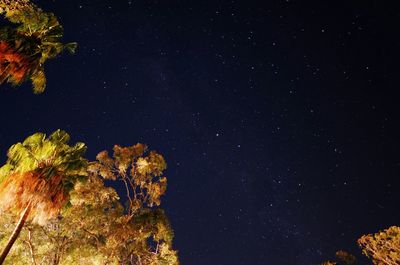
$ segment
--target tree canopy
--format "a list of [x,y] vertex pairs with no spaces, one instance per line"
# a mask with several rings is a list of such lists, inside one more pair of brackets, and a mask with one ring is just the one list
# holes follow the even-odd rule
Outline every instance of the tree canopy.
[[[400,227],[393,226],[377,233],[373,234],[364,235],[359,238],[357,242],[360,248],[362,249],[362,253],[371,260],[372,264],[377,265],[400,265]],[[356,257],[348,252],[340,250],[336,252],[336,261],[327,261],[320,264],[321,265],[336,265],[340,264],[345,265],[351,265],[357,263]]]
[[62,206],[68,199],[69,192],[73,187],[75,181],[87,175],[86,169],[87,165],[87,161],[82,157],[87,147],[82,143],[78,143],[73,146],[69,146],[68,143],[70,137],[65,131],[57,130],[48,137],[42,133],[36,133],[30,136],[23,141],[10,147],[7,154],[8,158],[6,164],[0,168],[0,207],[6,210],[10,209],[18,213],[31,203],[33,221],[40,224],[44,224],[48,219],[57,215]]
[[0,29],[0,84],[8,82],[14,85],[20,85],[25,81],[30,79],[33,85],[33,89],[34,93],[41,93],[45,90],[46,84],[46,80],[44,70],[44,63],[49,59],[57,57],[62,51],[67,50],[74,53],[77,43],[70,43],[64,44],[60,41],[63,35],[63,28],[53,13],[45,12],[27,0],[0,0],[0,14],[17,26],[5,26]]
[[[9,198],[0,197],[0,201],[6,206],[17,200],[20,207],[2,207],[0,218],[0,247],[7,243],[7,236],[11,233],[23,204],[19,196],[30,198],[38,197],[43,198],[38,189],[31,187],[30,172],[40,172],[46,178],[53,178],[63,172],[64,176],[69,176],[66,182],[50,182],[53,188],[62,183],[67,193],[64,197],[68,198],[58,212],[39,219],[29,218],[6,260],[5,264],[119,264],[168,265],[179,264],[177,253],[172,246],[173,232],[167,217],[162,209],[158,207],[161,203],[161,196],[165,194],[167,179],[162,175],[167,166],[164,158],[158,152],[150,151],[144,144],[138,144],[128,147],[114,146],[112,157],[105,151],[98,153],[96,161],[88,162],[82,156],[86,148],[83,143],[68,146],[69,135],[62,131],[56,131],[48,137],[41,133],[34,134],[21,143],[17,143],[9,149],[7,162],[0,170],[0,175],[3,180],[0,185],[6,184],[7,195],[16,184],[24,192],[17,193]],[[124,200],[120,197],[114,188],[106,186],[104,182],[124,182]],[[19,172],[18,176],[25,176],[24,181],[7,181],[14,178],[15,172]]]
[[364,254],[372,260],[373,264],[380,265],[382,264],[387,265],[396,265],[400,264],[400,227],[392,226],[387,229],[374,234],[370,234],[362,236],[358,241],[359,246],[362,248]]

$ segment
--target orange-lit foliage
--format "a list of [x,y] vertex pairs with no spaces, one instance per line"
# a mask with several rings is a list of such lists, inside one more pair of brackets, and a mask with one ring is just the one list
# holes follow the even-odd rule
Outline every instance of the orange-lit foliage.
[[337,265],[337,263],[335,262],[330,261],[326,261],[320,264],[321,265]]
[[[16,241],[13,250],[7,258],[8,264],[19,265],[33,264],[32,259],[36,260],[38,265],[68,265],[73,264],[96,265],[100,264],[147,265],[179,265],[177,252],[173,248],[173,232],[167,217],[162,209],[142,209],[133,217],[126,215],[120,199],[115,189],[111,187],[106,187],[101,177],[92,173],[85,182],[77,182],[70,194],[70,203],[68,207],[63,207],[58,218],[52,219],[44,227],[28,223],[21,233],[20,239]],[[9,225],[16,218],[0,212],[0,250],[5,240],[2,235],[7,235],[11,233]]]
[[336,252],[336,258],[342,263],[346,265],[351,265],[356,263],[356,257],[353,255],[347,252],[347,251],[340,250]]
[[167,186],[167,178],[161,175],[166,168],[166,163],[163,157],[159,154],[153,151],[147,153],[147,146],[139,143],[133,146],[125,147],[115,145],[113,149],[114,153],[112,159],[109,155],[107,151],[100,152],[96,157],[98,162],[92,163],[89,167],[90,171],[100,175],[104,178],[110,180],[120,180],[124,183],[129,204],[128,211],[129,215],[134,215],[141,209],[148,207],[159,206],[161,202],[161,197],[165,194]]
[[85,150],[85,147],[81,142],[73,146],[68,146],[69,134],[59,130],[47,137],[45,134],[37,133],[27,138],[24,142],[16,144],[9,148],[7,164],[0,168],[0,206],[2,210],[12,210],[17,213],[21,212],[24,209],[30,204],[31,211],[30,214],[34,222],[42,225],[51,218],[57,216],[62,206],[66,202],[72,184],[77,176],[82,176],[86,174],[86,161],[81,157]]
[[359,246],[363,249],[363,253],[368,257],[372,259],[373,264],[380,265],[400,265],[400,227],[393,226],[385,230],[374,234],[365,235],[361,237],[358,241]]
[[321,265],[352,265],[356,263],[356,261],[357,261],[355,256],[343,250],[340,250],[335,253],[336,261],[326,261],[320,264]]
[[21,11],[25,9],[30,7],[30,5],[29,0],[0,0],[0,13],[5,12],[12,12]]
[[72,52],[76,49],[76,43],[69,43],[65,44],[61,43],[61,38],[63,34],[63,29],[54,14],[45,12],[27,0],[0,0],[0,13],[11,22],[17,25],[16,27],[7,26],[0,28],[0,84],[8,82],[14,85],[19,85],[23,82],[29,79],[32,81],[34,93],[42,93],[46,85],[46,80],[44,72],[44,63],[48,60],[56,57],[65,50]]
[[30,215],[33,222],[40,224],[44,224],[49,218],[56,217],[67,198],[67,195],[64,191],[62,185],[62,179],[60,174],[57,174],[47,180],[38,172],[28,172],[26,173],[14,173],[5,180],[0,187],[0,207],[4,210],[8,210],[12,209],[16,211],[22,211],[31,202],[31,213]]
[[[177,251],[173,249],[173,232],[167,217],[162,209],[154,206],[160,206],[160,197],[166,192],[166,178],[162,177],[166,164],[162,155],[155,152],[147,152],[147,147],[141,143],[128,147],[115,146],[112,158],[104,151],[97,156],[98,162],[91,162],[88,175],[83,182],[75,182],[67,194],[63,192],[66,188],[62,182],[66,179],[65,174],[72,169],[81,168],[80,163],[76,164],[76,160],[67,153],[68,147],[57,155],[53,154],[68,141],[68,136],[61,132],[57,132],[47,139],[43,134],[36,134],[30,137],[21,144],[14,145],[8,152],[9,160],[0,172],[0,207],[0,214],[2,209],[22,208],[30,202],[32,206],[32,222],[28,222],[7,259],[12,265],[32,264],[32,258],[44,265],[65,265],[72,264],[179,265]],[[104,178],[108,181],[122,181],[127,183],[126,194],[130,202],[124,207],[115,189],[104,186]],[[3,236],[11,233],[9,226],[10,218],[0,215],[0,247],[6,243]],[[44,225],[37,225],[36,216],[43,216],[43,219],[50,218]],[[58,210],[67,198],[69,205]],[[6,211],[7,214],[15,215],[20,211]],[[68,167],[63,167],[67,161],[71,161]],[[1,183],[2,175],[6,176]],[[15,172],[25,172],[19,175]]]
[[0,41],[0,84],[6,81],[8,81],[16,85],[19,85],[27,79],[31,73],[31,69],[33,68],[34,63],[30,60],[28,56],[17,51],[6,42],[4,41]]
[[73,187],[74,183],[79,179],[86,178],[87,161],[82,156],[86,149],[84,143],[78,143],[73,146],[69,146],[68,143],[70,137],[65,131],[57,130],[48,137],[42,133],[37,133],[30,136],[23,141],[13,145],[8,150],[6,163],[0,169],[0,210],[13,210],[14,213],[21,213],[21,216],[0,255],[0,264],[3,263],[20,234],[27,220],[32,219],[34,223],[41,225],[45,225],[48,220],[58,214],[62,206],[67,200],[69,192]]

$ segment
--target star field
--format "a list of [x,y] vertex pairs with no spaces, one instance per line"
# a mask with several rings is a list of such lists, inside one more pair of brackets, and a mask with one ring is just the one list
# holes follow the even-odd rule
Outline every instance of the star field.
[[65,29],[65,41],[77,41],[79,45],[76,55],[66,55],[46,64],[47,90],[43,95],[32,95],[29,84],[16,89],[4,86],[0,89],[0,147],[5,161],[5,152],[10,145],[37,131],[50,132],[58,128],[67,130],[75,140],[88,143],[88,158],[94,158],[95,154],[116,144],[127,145],[143,142],[164,155],[168,163],[168,190],[162,204],[170,218],[175,234],[175,242],[182,264],[198,265],[211,264],[230,265],[264,264],[297,265],[316,264],[333,256],[336,250],[343,249],[358,255],[361,265],[364,261],[356,244],[357,237],[398,224],[400,156],[399,125],[400,112],[398,107],[399,9],[391,4],[357,2],[245,1],[95,1],[36,1],[46,10],[56,13]]

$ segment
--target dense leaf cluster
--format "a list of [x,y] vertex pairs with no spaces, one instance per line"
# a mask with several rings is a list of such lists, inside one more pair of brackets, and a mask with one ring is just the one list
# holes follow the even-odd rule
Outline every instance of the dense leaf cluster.
[[139,210],[145,207],[159,206],[161,202],[160,199],[165,192],[167,187],[167,179],[162,177],[162,173],[166,168],[166,163],[163,157],[159,154],[155,152],[151,152],[146,156],[147,147],[141,143],[130,147],[122,147],[115,145],[113,149],[113,155],[111,159],[107,151],[100,152],[97,156],[97,162],[92,163],[89,167],[89,171],[100,175],[107,180],[120,180],[124,183],[129,204],[128,209],[129,215],[133,215]]
[[76,47],[76,43],[70,43],[64,44],[60,42],[63,35],[63,29],[54,14],[45,12],[26,0],[0,0],[0,13],[11,22],[18,26],[12,27],[7,26],[0,28],[0,84],[4,82],[8,82],[14,85],[19,85],[29,79],[32,81],[34,93],[42,93],[46,85],[46,80],[44,72],[44,63],[49,59],[55,58],[65,49],[73,53]]
[[87,175],[86,169],[87,165],[87,161],[82,157],[87,147],[82,143],[78,143],[73,146],[68,145],[69,135],[63,131],[59,130],[47,137],[42,133],[38,133],[34,134],[21,143],[17,143],[10,147],[7,154],[8,158],[6,164],[0,168],[0,207],[5,210],[12,210],[17,213],[21,212],[30,203],[33,212],[31,215],[34,222],[44,224],[48,219],[56,216],[64,203],[68,200],[68,196],[69,192],[73,187],[76,180]]
[[365,235],[361,237],[358,241],[359,246],[363,249],[363,253],[367,256],[373,260],[373,264],[379,265],[383,264],[388,265],[396,265],[400,264],[400,227],[392,226],[392,227],[374,234]]

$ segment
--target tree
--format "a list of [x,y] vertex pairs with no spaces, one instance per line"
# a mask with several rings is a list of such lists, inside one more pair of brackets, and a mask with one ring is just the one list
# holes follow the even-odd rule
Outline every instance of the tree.
[[[357,242],[362,251],[364,255],[371,259],[372,263],[376,265],[400,265],[400,227],[392,226],[387,229],[374,234],[363,235]],[[340,261],[339,264],[351,265],[356,263],[356,257],[344,251],[337,251],[336,254],[336,258]],[[331,265],[338,264],[337,262],[327,261],[320,265]]]
[[[106,187],[99,177],[89,176],[87,180],[83,182],[77,182],[70,194],[70,201],[61,211],[57,218],[53,218],[43,226],[28,222],[15,246],[7,259],[10,264],[36,264],[32,262],[33,257],[38,264],[47,264],[51,265],[64,264],[106,264],[107,258],[98,251],[99,244],[103,244],[104,239],[103,235],[107,235],[112,220],[123,213],[122,206],[118,205],[118,196],[114,189]],[[28,231],[31,231],[31,240],[32,250],[26,242],[28,241]],[[0,225],[4,227],[8,226],[7,219],[0,219]]]
[[[69,200],[55,218],[51,218],[44,226],[28,221],[7,260],[11,264],[19,265],[26,264],[60,265],[73,264],[110,264],[175,265],[179,264],[177,253],[172,247],[173,232],[167,217],[162,209],[156,207],[160,202],[160,197],[165,191],[154,192],[157,188],[150,188],[152,195],[145,195],[151,183],[155,185],[159,179],[164,179],[162,172],[166,166],[164,159],[161,155],[155,152],[147,152],[147,147],[141,144],[128,147],[115,146],[113,158],[102,152],[97,156],[102,162],[98,161],[89,163],[88,176],[83,181],[75,182],[73,189],[69,192]],[[100,174],[108,177],[106,182],[122,181],[122,173],[133,182],[138,184],[135,198],[131,188],[129,192],[133,203],[129,199],[125,208],[115,189],[104,185],[104,179]],[[10,231],[10,221],[15,220],[9,213],[0,217],[0,230]],[[0,231],[0,245],[4,244],[6,240]],[[140,208],[135,207],[131,205],[140,205]],[[139,193],[140,185],[143,190]]]
[[69,200],[69,191],[74,187],[74,183],[79,179],[84,178],[87,174],[86,170],[87,162],[82,156],[86,150],[84,143],[78,143],[73,146],[69,146],[68,143],[70,137],[65,131],[57,130],[48,137],[42,133],[36,133],[30,136],[24,141],[11,146],[7,153],[8,159],[5,165],[0,168],[0,208],[4,211],[12,211],[16,213],[21,212],[21,217],[0,257],[0,263],[1,265],[15,241],[18,237],[21,230],[27,220],[31,219],[33,223],[44,225],[48,220],[57,216],[61,208]]
[[172,245],[173,233],[166,216],[161,209],[150,209],[161,204],[161,196],[165,194],[167,186],[167,178],[163,176],[163,172],[166,168],[166,163],[163,157],[155,151],[147,152],[147,146],[139,143],[129,147],[114,146],[112,158],[107,151],[100,152],[97,156],[97,162],[90,163],[88,169],[92,174],[99,175],[106,180],[122,181],[124,185],[127,198],[127,205],[125,209],[126,214],[117,219],[111,232],[107,237],[106,243],[102,250],[109,256],[115,257],[118,261],[118,264],[130,264],[173,265],[179,263],[176,251],[173,250]]
[[29,78],[32,81],[34,93],[41,93],[45,90],[46,82],[44,71],[44,63],[49,59],[54,58],[66,49],[73,53],[76,47],[76,43],[70,43],[64,44],[60,42],[63,35],[63,29],[56,17],[53,13],[46,13],[27,0],[0,0],[0,14],[2,14],[11,22],[18,25],[16,28],[7,26],[0,29],[0,85],[4,82],[8,82],[14,85],[20,85]]
[[392,226],[392,227],[374,234],[370,234],[362,236],[358,241],[359,246],[362,248],[364,254],[372,260],[373,264],[380,265],[396,265],[400,264],[400,227]]

